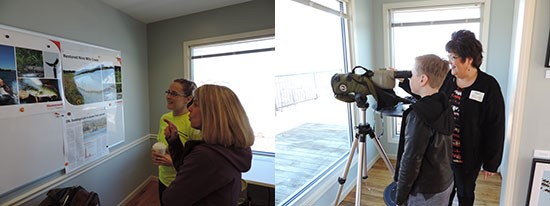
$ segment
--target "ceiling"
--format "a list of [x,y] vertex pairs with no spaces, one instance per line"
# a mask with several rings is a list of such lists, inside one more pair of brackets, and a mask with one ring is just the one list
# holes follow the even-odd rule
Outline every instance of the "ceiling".
[[113,7],[146,24],[149,23],[186,15],[203,11],[219,8],[235,4],[246,2],[252,0],[100,0]]

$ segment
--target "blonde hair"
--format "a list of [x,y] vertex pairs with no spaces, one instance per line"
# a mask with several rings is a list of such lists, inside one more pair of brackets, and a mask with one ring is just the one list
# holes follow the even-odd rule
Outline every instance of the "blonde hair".
[[440,88],[446,76],[449,71],[449,62],[443,59],[436,55],[432,54],[425,55],[419,56],[415,58],[416,61],[415,68],[418,74],[418,75],[425,74],[428,78],[428,83],[430,87],[438,89]]
[[228,147],[232,146],[241,148],[250,147],[254,142],[254,134],[247,115],[240,101],[234,92],[227,87],[218,85],[207,84],[202,86],[201,86],[195,90],[195,100],[194,104],[198,105],[201,112],[202,119],[201,134],[205,142],[212,144],[219,144]]

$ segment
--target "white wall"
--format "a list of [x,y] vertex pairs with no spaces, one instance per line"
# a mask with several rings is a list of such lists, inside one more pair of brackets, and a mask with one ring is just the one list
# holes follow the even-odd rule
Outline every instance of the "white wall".
[[[535,149],[550,151],[550,141],[548,141],[550,131],[548,118],[550,115],[550,97],[546,89],[550,88],[550,79],[544,78],[544,73],[548,68],[543,67],[546,55],[550,28],[550,14],[547,9],[550,8],[550,1],[544,0],[516,0],[516,5],[526,5],[526,19],[524,27],[533,28],[523,33],[525,39],[530,40],[517,47],[524,47],[528,50],[520,50],[519,56],[525,56],[518,61],[526,60],[525,64],[520,63],[518,68],[514,68],[519,75],[520,80],[522,80],[522,74],[526,75],[523,81],[518,81],[518,89],[517,94],[522,94],[519,99],[515,99],[516,105],[520,106],[513,115],[517,121],[510,124],[513,127],[519,124],[518,131],[512,131],[509,141],[516,143],[510,147],[511,149],[510,161],[516,164],[508,166],[508,179],[502,184],[506,183],[506,192],[501,199],[506,199],[506,205],[525,205],[529,186],[533,153]],[[516,12],[521,8],[515,7]]]

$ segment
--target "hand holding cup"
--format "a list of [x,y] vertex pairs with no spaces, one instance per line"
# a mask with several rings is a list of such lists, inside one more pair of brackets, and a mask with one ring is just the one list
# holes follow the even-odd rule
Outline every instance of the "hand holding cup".
[[161,142],[156,142],[152,147],[151,157],[154,165],[161,166],[159,165],[166,166],[172,166],[172,161],[171,157],[168,153],[167,148],[165,144]]
[[152,147],[153,151],[160,155],[164,155],[166,151],[167,148],[165,144],[161,142],[159,142],[155,143]]

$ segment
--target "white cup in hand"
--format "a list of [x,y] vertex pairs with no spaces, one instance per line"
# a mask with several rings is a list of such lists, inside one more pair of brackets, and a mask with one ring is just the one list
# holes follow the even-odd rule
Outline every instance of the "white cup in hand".
[[161,142],[156,142],[152,147],[155,152],[161,155],[164,155],[166,151],[167,148],[165,144]]

